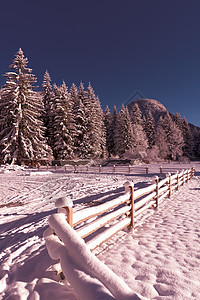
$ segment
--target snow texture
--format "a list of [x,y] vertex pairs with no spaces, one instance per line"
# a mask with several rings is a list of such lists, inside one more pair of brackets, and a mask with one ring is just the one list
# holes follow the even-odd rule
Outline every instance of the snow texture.
[[[0,168],[0,283],[1,299],[23,299],[78,300],[78,293],[66,280],[61,280],[55,271],[61,269],[57,259],[52,261],[47,252],[43,233],[48,226],[48,217],[56,213],[55,200],[61,197],[68,197],[72,199],[74,204],[73,210],[78,212],[86,207],[110,201],[124,193],[123,183],[128,180],[134,182],[134,190],[146,187],[154,182],[154,176],[157,175],[162,178],[159,173],[161,163],[149,164],[149,174],[146,174],[144,165],[131,166],[131,175],[128,171],[128,167],[117,167],[117,173],[112,175],[112,167],[103,167],[100,175],[98,168],[89,167],[89,172],[85,172],[85,166],[76,175],[72,171],[57,170],[50,168],[51,173],[43,176],[28,176],[29,171],[35,171],[15,166],[5,166]],[[149,208],[143,216],[135,217],[135,231],[123,230],[93,251],[99,261],[107,266],[129,286],[131,290],[145,299],[156,300],[164,299],[169,300],[198,300],[200,293],[200,246],[199,242],[200,232],[199,220],[200,206],[199,194],[200,184],[200,164],[195,162],[196,176],[177,191],[173,193],[172,197],[164,199],[157,210]],[[58,241],[55,237],[52,243],[56,242],[66,257],[65,263],[70,265],[70,269],[67,269],[75,281],[75,277],[82,279],[81,288],[90,287],[92,291],[94,286],[98,287],[98,295],[105,293],[110,299],[115,298],[103,284],[92,275],[86,274],[87,266],[80,267],[72,260],[73,256],[62,242]],[[179,170],[190,168],[193,164],[167,164],[162,162],[163,177],[167,172],[174,174]],[[50,231],[49,240],[52,235]],[[57,253],[54,257],[58,257]]]

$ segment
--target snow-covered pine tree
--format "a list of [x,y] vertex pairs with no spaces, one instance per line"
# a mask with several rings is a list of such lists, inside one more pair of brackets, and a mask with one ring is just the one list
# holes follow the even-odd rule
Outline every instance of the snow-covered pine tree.
[[73,83],[70,89],[70,93],[71,101],[73,105],[73,113],[75,129],[74,140],[74,153],[76,158],[86,158],[88,153],[88,148],[89,140],[87,134],[87,120],[86,115],[85,108],[83,104],[83,101],[85,101],[85,93],[83,83],[80,84],[79,91],[77,88],[75,84]]
[[148,148],[151,149],[155,142],[154,138],[155,136],[155,121],[151,112],[149,111],[148,115],[147,116],[145,127],[145,130],[148,141]]
[[52,90],[51,79],[49,74],[47,70],[44,75],[43,83],[42,86],[43,88],[42,93],[42,97],[44,105],[44,110],[43,117],[45,128],[45,135],[47,139],[48,144],[52,147],[53,146],[51,142],[52,141],[52,137],[51,134],[53,130],[52,128],[53,122],[53,110],[52,112],[54,94]]
[[148,146],[146,134],[143,127],[143,121],[141,112],[139,107],[137,103],[135,103],[134,107],[133,107],[131,119],[132,123],[133,135],[133,143],[135,151],[136,153],[141,152],[145,153]]
[[6,83],[3,87],[1,104],[0,105],[0,149],[1,161],[5,163],[20,163],[25,159],[35,160],[44,159],[48,157],[50,153],[44,135],[44,128],[42,120],[43,103],[41,99],[34,90],[35,88],[36,78],[32,73],[32,69],[27,67],[28,61],[25,57],[21,48],[20,48],[16,54],[13,63],[10,67],[13,71],[5,73]]
[[182,131],[183,129],[183,121],[180,114],[178,113],[174,114],[176,115],[172,115],[172,118],[178,128]]
[[60,87],[54,86],[54,93],[55,95],[53,101],[53,137],[54,143],[52,148],[55,159],[60,160],[68,159],[73,158],[74,154],[74,122],[72,110],[72,105],[69,92],[67,87],[64,82]]
[[88,157],[92,158],[96,158],[105,157],[106,151],[106,145],[105,128],[103,118],[103,112],[101,108],[99,98],[95,96],[94,90],[93,89],[90,83],[89,84],[88,89],[87,89],[85,98],[84,103],[86,111],[86,115],[88,123],[87,126],[89,141],[90,145],[90,149],[88,153]]
[[136,124],[142,126],[143,124],[142,116],[141,111],[137,103],[135,103],[132,110],[131,114],[131,118],[132,124]]
[[113,132],[111,130],[112,118],[109,107],[108,106],[107,104],[105,111],[104,112],[104,123],[106,131],[106,147],[108,154],[109,158],[111,156],[113,145]]
[[87,97],[86,92],[83,85],[82,81],[79,86],[78,93],[77,105],[74,105],[74,112],[75,122],[77,126],[76,127],[78,131],[76,131],[75,144],[75,153],[77,157],[82,158],[88,158],[90,157],[91,147],[89,134],[88,125],[89,120],[88,119],[88,109],[86,104],[87,100],[86,101]]
[[114,138],[115,146],[114,144],[115,150],[114,148],[115,153],[121,157],[123,156],[123,154],[127,151],[132,151],[134,147],[133,142],[133,131],[130,117],[129,113],[128,108],[123,105],[122,106],[122,107],[117,115],[116,125],[114,133]]
[[166,159],[168,155],[169,149],[168,151],[167,135],[164,128],[163,117],[161,116],[157,124],[157,127],[155,133],[155,146],[158,148],[159,152],[158,154],[161,159]]
[[115,105],[113,111],[113,112],[111,116],[111,120],[110,133],[110,154],[112,155],[116,155],[115,150],[115,145],[114,134],[116,129],[117,119],[117,110]]
[[191,132],[190,127],[185,117],[184,117],[182,121],[182,133],[184,142],[183,149],[183,155],[188,157],[191,158],[192,158],[194,154],[193,153],[193,148],[194,144],[193,140],[193,136]]
[[167,159],[173,159],[171,160],[177,159],[177,158],[182,156],[182,151],[183,143],[184,143],[182,134],[181,130],[177,127],[175,123],[170,116],[169,113],[167,113],[164,118],[163,123],[163,128],[165,131],[167,137],[168,151]]
[[200,159],[200,130],[199,130],[195,127],[194,126],[193,133],[193,146],[194,156],[196,159]]

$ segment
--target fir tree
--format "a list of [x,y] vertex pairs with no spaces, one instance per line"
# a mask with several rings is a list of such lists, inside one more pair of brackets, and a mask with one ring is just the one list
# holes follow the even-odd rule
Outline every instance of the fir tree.
[[150,150],[155,143],[155,121],[151,112],[149,111],[146,122],[145,126],[145,130],[148,141],[148,147]]
[[168,150],[167,159],[172,159],[172,160],[176,159],[181,156],[182,156],[183,138],[181,131],[176,125],[173,121],[169,114],[170,113],[167,113],[163,121],[163,128],[165,131],[167,139]]
[[96,158],[103,157],[105,156],[106,150],[105,125],[104,127],[103,116],[103,112],[101,108],[99,98],[95,96],[95,93],[90,83],[89,85],[86,93],[86,97],[84,102],[86,110],[86,114],[88,122],[87,126],[90,145],[90,151],[88,152],[88,156]]
[[52,136],[51,136],[53,129],[52,130],[53,122],[53,101],[54,95],[52,89],[51,83],[51,79],[49,74],[47,70],[44,75],[43,83],[42,86],[43,88],[42,93],[42,97],[44,105],[43,122],[44,120],[45,130],[45,135],[47,139],[48,144],[52,147],[54,145],[50,142],[52,141]]
[[6,162],[13,163],[15,162],[20,163],[22,160],[27,159],[34,160],[47,158],[50,152],[48,149],[44,135],[44,131],[43,122],[41,121],[41,117],[43,109],[43,104],[40,98],[36,92],[34,92],[36,80],[35,76],[32,74],[32,70],[27,67],[28,59],[24,57],[21,47],[16,54],[13,63],[10,67],[13,71],[5,74],[6,79],[6,83],[3,87],[2,97],[2,101],[0,105],[1,114],[0,115],[0,126],[1,130],[0,135],[0,141],[1,159],[5,164]]
[[111,129],[112,117],[108,106],[107,105],[104,113],[104,121],[106,132],[106,148],[108,152],[109,158],[112,152],[113,146],[113,133]]
[[85,106],[83,105],[83,101],[85,101],[85,93],[83,83],[81,83],[79,88],[79,92],[75,84],[72,84],[70,91],[71,97],[71,101],[73,105],[73,111],[75,128],[74,145],[75,156],[78,158],[86,158],[88,154],[88,149],[89,139],[87,133],[87,126],[88,122],[87,122]]
[[77,135],[75,139],[76,150],[75,150],[78,157],[85,158],[90,158],[91,156],[91,147],[89,132],[89,106],[87,103],[87,95],[82,82],[81,82],[79,86],[78,95],[78,104],[77,106],[78,110],[76,118],[75,116],[76,124],[78,124],[79,125]]
[[131,117],[132,124],[134,124],[142,126],[143,124],[142,116],[141,111],[137,103],[135,103],[132,110]]
[[146,134],[143,127],[143,121],[141,112],[137,103],[136,103],[133,108],[132,113],[132,118],[131,116],[133,135],[133,143],[135,151],[136,152],[146,152],[147,147],[148,147]]
[[193,147],[194,157],[198,159],[200,159],[200,130],[197,130],[196,126],[193,131]]
[[55,159],[62,160],[72,158],[74,155],[74,123],[72,111],[72,105],[66,84],[65,85],[64,81],[60,88],[54,85],[54,91],[55,95],[53,107],[54,116],[53,127],[53,132],[54,140],[53,151]]
[[121,157],[122,157],[125,152],[129,150],[130,151],[134,150],[133,149],[133,131],[129,113],[127,107],[125,108],[123,104],[122,107],[117,116],[115,132],[114,133],[115,149],[115,153]]
[[166,159],[168,155],[169,152],[167,140],[167,135],[165,131],[164,126],[163,117],[161,116],[158,122],[155,134],[155,144],[159,151],[159,157],[162,159]]
[[183,154],[188,157],[191,158],[193,157],[193,147],[194,145],[193,138],[189,125],[187,121],[184,116],[182,123],[182,131],[184,143],[183,148]]
[[110,147],[110,154],[112,155],[116,155],[115,148],[116,150],[114,136],[116,130],[117,118],[117,110],[115,105],[114,108],[113,112],[111,116],[110,135],[109,133],[110,139],[109,137],[110,143],[109,141]]

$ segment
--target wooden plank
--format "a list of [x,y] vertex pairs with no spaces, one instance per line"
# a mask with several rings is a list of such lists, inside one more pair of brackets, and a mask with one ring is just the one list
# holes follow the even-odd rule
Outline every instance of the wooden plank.
[[162,199],[166,198],[168,195],[168,191],[166,192],[159,197],[159,204],[162,200]]
[[114,225],[108,228],[103,232],[99,234],[95,237],[86,243],[90,250],[93,250],[100,245],[109,239],[114,235],[120,231],[122,230],[129,225],[130,225],[130,220],[129,218],[125,218]]
[[92,218],[101,214],[119,205],[124,203],[130,199],[130,193],[126,193],[110,201],[98,205],[98,206],[86,208],[75,212],[73,216],[74,220],[74,226],[90,218]]
[[135,217],[136,217],[140,214],[146,210],[150,207],[156,204],[155,203],[153,200],[151,201],[146,205],[139,209],[135,212]]
[[177,174],[173,174],[175,175],[171,175],[171,181],[177,178]]
[[168,190],[168,186],[167,185],[159,189],[159,196],[164,192]]
[[177,183],[177,178],[173,180],[171,180],[171,185],[173,185]]
[[161,187],[165,184],[166,184],[166,183],[168,180],[167,176],[166,178],[162,180],[158,183],[158,187],[160,188]]
[[134,191],[134,198],[135,200],[155,190],[156,189],[156,185],[155,183],[145,188],[139,189]]
[[92,222],[80,228],[76,229],[77,233],[83,238],[89,235],[100,228],[112,221],[130,211],[130,207],[126,206],[121,208],[116,211],[106,214],[108,215],[103,216]]
[[134,204],[135,208],[135,212],[136,211],[141,207],[144,205],[150,200],[156,196],[156,192],[154,190],[154,192],[150,194]]

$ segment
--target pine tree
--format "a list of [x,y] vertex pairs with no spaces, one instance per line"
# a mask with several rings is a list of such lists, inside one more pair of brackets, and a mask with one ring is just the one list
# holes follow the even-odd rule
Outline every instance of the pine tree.
[[200,159],[200,130],[197,130],[196,126],[193,131],[193,148],[194,156],[196,159]]
[[134,124],[142,126],[143,124],[142,116],[141,111],[137,103],[135,103],[132,110],[131,114],[131,118],[132,124]]
[[106,131],[106,148],[108,152],[109,157],[111,156],[113,145],[113,132],[111,130],[112,117],[108,106],[107,104],[104,114],[104,123]]
[[167,135],[165,131],[164,126],[163,117],[161,116],[158,122],[155,134],[155,144],[159,151],[159,157],[162,159],[166,159],[168,155],[169,152],[167,139]]
[[84,102],[86,110],[86,114],[88,122],[87,126],[90,145],[90,149],[88,153],[89,158],[90,157],[95,158],[105,157],[106,149],[106,145],[105,128],[103,118],[103,112],[101,108],[99,98],[95,96],[94,90],[93,89],[90,82],[86,93],[86,97]]
[[110,154],[112,155],[116,155],[115,148],[116,150],[114,136],[116,130],[117,118],[117,110],[115,105],[113,111],[113,112],[111,116],[110,134],[110,139],[109,137],[110,143],[109,141],[110,145]]
[[51,141],[52,141],[52,136],[51,136],[53,129],[52,130],[53,122],[53,102],[54,94],[52,90],[51,81],[50,75],[49,74],[47,70],[44,75],[43,83],[42,85],[43,89],[42,92],[42,97],[44,105],[43,122],[44,120],[45,130],[45,135],[47,139],[48,144],[52,147],[53,145]]
[[55,159],[62,160],[66,159],[73,158],[74,154],[74,123],[72,111],[72,105],[70,97],[66,84],[65,85],[64,81],[60,88],[54,85],[54,90],[55,96],[53,106],[54,117],[53,120],[53,132],[54,140],[53,151]]
[[16,54],[13,63],[10,67],[13,71],[5,73],[6,83],[3,87],[2,97],[2,101],[0,105],[0,130],[1,128],[0,137],[0,142],[1,160],[5,163],[7,162],[12,163],[16,162],[19,163],[25,159],[35,160],[47,158],[49,156],[50,152],[47,146],[44,136],[44,127],[41,118],[43,107],[41,99],[36,92],[34,92],[36,80],[35,76],[32,74],[32,70],[27,67],[28,59],[24,57],[21,47]]
[[75,84],[72,84],[70,91],[71,97],[71,101],[73,105],[73,112],[75,128],[74,143],[74,152],[76,157],[79,158],[86,158],[88,154],[89,136],[88,138],[87,131],[87,126],[88,122],[86,116],[86,112],[85,107],[83,103],[85,100],[86,95],[85,94],[83,83],[81,83],[79,88],[79,92]]
[[132,118],[131,116],[133,135],[133,143],[135,151],[136,152],[146,152],[147,147],[148,147],[146,134],[143,127],[143,121],[141,112],[137,103],[136,103],[133,108],[132,113]]
[[193,145],[194,147],[193,137],[188,123],[185,117],[184,116],[182,123],[182,131],[184,143],[183,148],[183,155],[188,156],[186,157],[192,158],[193,156]]
[[170,113],[167,113],[164,118],[163,123],[163,128],[165,131],[167,137],[168,153],[166,158],[169,159],[176,159],[181,156],[182,156],[183,138],[181,131],[176,125],[173,121],[169,114]]
[[145,130],[148,141],[148,147],[150,150],[155,143],[155,121],[153,117],[151,112],[149,111],[146,122],[145,126]]
[[117,116],[115,132],[114,131],[115,150],[114,148],[115,153],[121,157],[122,157],[125,152],[128,151],[132,151],[133,149],[133,131],[130,117],[127,106],[126,109],[123,104],[122,107]]

